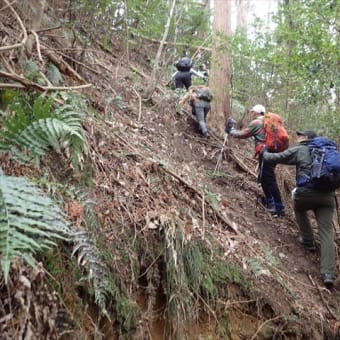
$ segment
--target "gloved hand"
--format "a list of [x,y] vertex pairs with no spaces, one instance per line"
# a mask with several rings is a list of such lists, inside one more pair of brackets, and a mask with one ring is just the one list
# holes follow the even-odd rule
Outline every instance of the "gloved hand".
[[226,129],[226,131],[225,131],[227,135],[232,136],[233,135],[233,131],[235,131],[235,128],[233,127],[229,127],[231,128]]
[[234,126],[236,122],[232,117],[229,117],[226,123],[225,132],[230,135],[232,135],[232,131],[235,130],[234,127]]

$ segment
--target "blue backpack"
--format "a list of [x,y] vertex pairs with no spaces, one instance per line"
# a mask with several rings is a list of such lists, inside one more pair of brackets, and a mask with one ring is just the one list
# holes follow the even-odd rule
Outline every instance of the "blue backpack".
[[309,146],[311,153],[312,161],[312,165],[310,177],[310,182],[314,188],[318,190],[327,191],[334,190],[340,187],[340,154],[337,148],[337,144],[333,141],[325,137],[316,137],[310,142]]

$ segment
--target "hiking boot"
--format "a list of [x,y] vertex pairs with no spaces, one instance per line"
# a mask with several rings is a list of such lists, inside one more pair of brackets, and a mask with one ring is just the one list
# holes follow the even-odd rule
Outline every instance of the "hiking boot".
[[311,243],[305,242],[302,236],[301,235],[298,237],[298,241],[306,250],[314,252],[315,250],[316,252],[316,247],[314,243],[315,242]]
[[266,209],[270,211],[271,210],[275,210],[275,206],[273,198],[267,199],[265,197],[261,197],[260,199],[261,203]]
[[207,132],[206,132],[202,134],[203,137],[209,139],[210,137],[209,133]]
[[285,209],[278,210],[274,208],[275,209],[270,209],[268,210],[273,217],[285,216]]
[[334,287],[335,276],[332,274],[328,273],[324,273],[322,274],[321,275],[321,279],[324,285],[329,289]]
[[276,217],[279,216],[284,216],[285,214],[285,208],[282,202],[277,202],[274,200],[273,208],[272,206],[269,210],[269,211],[271,214],[271,215]]

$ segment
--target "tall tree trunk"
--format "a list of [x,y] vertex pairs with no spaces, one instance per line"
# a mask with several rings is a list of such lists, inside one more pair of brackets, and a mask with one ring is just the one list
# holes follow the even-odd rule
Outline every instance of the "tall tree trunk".
[[209,85],[214,94],[212,114],[210,118],[211,125],[216,129],[220,131],[223,131],[226,119],[230,116],[231,110],[231,81],[232,77],[231,60],[226,47],[226,37],[231,37],[231,1],[223,1],[215,0],[213,14],[214,12],[213,29],[214,33],[213,38],[213,43],[210,78]]
[[[294,32],[294,25],[292,16],[290,12],[290,0],[284,0],[284,20],[288,23],[289,27],[290,32]],[[290,110],[289,104],[290,92],[290,69],[288,68],[286,77],[287,79],[285,83],[285,97],[284,108],[285,112],[289,112]],[[290,59],[293,43],[291,40],[288,40],[283,42],[285,44],[286,48],[285,48]]]
[[249,7],[249,0],[236,0],[237,16],[237,22],[236,24],[237,30],[243,30],[246,34],[247,28],[247,22]]
[[168,18],[165,27],[162,39],[160,43],[154,63],[154,64],[151,76],[150,82],[145,92],[144,97],[144,98],[149,99],[152,95],[157,85],[157,83],[159,76],[158,74],[159,70],[159,66],[162,53],[168,34],[171,22],[173,15],[176,2],[176,0],[172,0],[172,1],[169,5],[170,9]]

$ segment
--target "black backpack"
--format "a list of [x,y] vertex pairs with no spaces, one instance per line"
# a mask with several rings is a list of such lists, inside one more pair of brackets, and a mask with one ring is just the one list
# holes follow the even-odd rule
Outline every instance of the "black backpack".
[[187,57],[184,57],[180,59],[175,65],[179,72],[180,71],[185,72],[190,71],[191,67],[192,67],[192,63],[191,59]]

